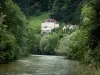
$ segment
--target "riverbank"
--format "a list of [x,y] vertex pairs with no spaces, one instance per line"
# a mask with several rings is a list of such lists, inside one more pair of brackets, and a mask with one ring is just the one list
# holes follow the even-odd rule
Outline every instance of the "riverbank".
[[31,56],[20,58],[20,59],[13,62],[9,62],[8,64],[0,64],[0,75],[100,75],[100,69],[97,70],[94,66],[89,66],[81,64],[79,64],[79,62],[71,60],[65,59],[65,57],[63,56],[55,56],[51,55],[53,56],[47,55],[29,55]]
[[100,69],[96,69],[94,66],[89,66],[81,65],[76,68],[77,75],[100,75]]

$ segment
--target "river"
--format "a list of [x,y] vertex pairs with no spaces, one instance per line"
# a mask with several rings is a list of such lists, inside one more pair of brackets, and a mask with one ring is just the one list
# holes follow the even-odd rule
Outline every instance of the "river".
[[16,62],[12,62],[8,64],[0,64],[0,75],[76,75],[75,69],[78,65],[78,62],[65,59],[63,56],[54,56],[38,55],[32,55],[24,58],[22,58],[19,60],[14,61]]

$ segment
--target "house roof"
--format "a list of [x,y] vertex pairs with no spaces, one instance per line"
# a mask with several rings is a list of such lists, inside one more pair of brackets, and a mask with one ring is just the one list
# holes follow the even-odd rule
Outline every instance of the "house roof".
[[47,22],[58,23],[55,19],[47,19],[44,21],[42,22]]

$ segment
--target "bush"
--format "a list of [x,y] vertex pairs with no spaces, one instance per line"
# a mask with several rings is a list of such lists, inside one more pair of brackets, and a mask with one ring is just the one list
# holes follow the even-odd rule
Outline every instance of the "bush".
[[96,64],[96,65],[100,66],[100,43],[93,51],[91,50],[89,54],[91,58],[91,62],[92,64]]
[[18,58],[20,56],[25,56],[29,54],[29,52],[27,42],[28,38],[27,37],[27,20],[25,16],[21,10],[18,6],[17,4],[13,3],[13,1],[11,0],[0,0],[0,14],[1,12],[6,15],[2,15],[1,13],[0,20],[0,59],[1,59],[0,61],[4,61],[3,60],[5,61],[3,62],[8,61],[6,62],[11,61]]
[[29,51],[33,54],[40,54],[40,48],[39,50],[41,36],[41,35],[37,33],[39,32],[33,29],[29,28],[28,33],[28,38],[27,36],[28,40],[27,44],[28,42],[28,47]]
[[60,42],[60,44],[58,48],[58,51],[63,52],[65,53],[66,51],[67,57],[68,58],[80,60],[83,60],[84,56],[84,54],[87,50],[88,52],[88,38],[87,31],[83,30],[78,30],[80,29],[77,30],[71,34],[64,37]]
[[59,37],[54,33],[50,35],[46,35],[41,38],[40,43],[40,49],[42,54],[55,54],[55,51],[54,51],[57,45]]
[[0,63],[8,62],[9,60],[13,60],[17,58],[17,56],[15,56],[17,52],[16,51],[16,40],[13,34],[6,30],[6,28],[7,26],[3,24],[4,18],[3,14],[2,16],[1,14],[0,25]]
[[40,10],[36,10],[35,12],[35,16],[37,16],[41,15],[41,11]]
[[0,5],[3,6],[1,8],[2,12],[6,15],[5,20],[7,20],[3,22],[8,26],[7,29],[7,31],[8,29],[10,33],[11,32],[14,36],[16,40],[17,44],[17,47],[20,47],[18,48],[20,51],[21,56],[25,56],[29,53],[28,49],[27,45],[28,47],[27,42],[28,38],[27,37],[27,21],[26,17],[18,6],[17,4],[13,3],[13,1],[11,0],[1,0],[4,2]]

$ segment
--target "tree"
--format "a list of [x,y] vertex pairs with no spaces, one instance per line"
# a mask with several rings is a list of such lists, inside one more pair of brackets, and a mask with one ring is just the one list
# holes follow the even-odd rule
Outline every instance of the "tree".
[[36,14],[37,11],[40,10],[41,5],[40,4],[40,0],[12,0],[19,5],[21,9],[25,14],[26,16],[30,16]]
[[53,18],[59,21],[66,23],[71,23],[75,24],[80,22],[81,11],[82,5],[82,1],[84,0],[55,0],[54,3],[51,14],[50,13],[51,18]]
[[17,50],[16,52],[17,49],[16,48],[16,40],[13,34],[8,31],[7,29],[7,25],[3,24],[3,23],[5,19],[4,20],[5,16],[6,15],[1,14],[0,17],[0,63],[5,63],[12,60],[16,59],[17,55],[16,57]]
[[58,39],[58,36],[55,34],[51,35],[47,35],[42,37],[40,41],[40,49],[42,54],[55,54],[55,49],[57,45],[59,37]]
[[41,6],[41,10],[44,11],[48,11],[48,0],[41,0],[40,2]]
[[[27,20],[25,16],[22,12],[20,8],[19,9],[18,5],[13,3],[12,0],[0,0],[1,4],[0,12],[4,13],[6,16],[5,15],[5,20],[3,22],[4,25],[8,25],[7,26],[6,30],[8,31],[8,35],[7,36],[3,36],[9,39],[9,40],[13,39],[11,40],[15,39],[17,41],[13,44],[8,44],[10,43],[6,44],[7,48],[6,47],[7,52],[4,52],[8,54],[8,55],[7,59],[10,60],[9,58],[13,59],[16,58],[18,57],[16,56],[23,56],[28,54],[29,52],[27,42],[28,38],[27,37]],[[14,50],[12,49],[10,48],[14,48]],[[13,53],[13,57],[12,55]],[[12,50],[9,50],[10,49]]]
[[48,0],[48,9],[51,11],[55,0]]
[[65,0],[55,0],[53,6],[51,14],[50,13],[51,18],[53,18],[59,21],[59,20],[63,19],[62,18],[61,14],[62,15],[60,8],[64,5]]
[[89,1],[88,6],[89,6],[93,9],[92,10],[89,14],[88,17],[90,20],[90,24],[89,24],[91,27],[89,37],[89,45],[91,49],[90,54],[90,55],[92,58],[91,62],[94,63],[94,61],[97,65],[99,63],[100,65],[99,60],[100,62],[100,51],[99,53],[100,49],[99,51],[100,45],[100,7],[99,9],[100,5],[100,0],[94,0],[92,1],[93,0]]

